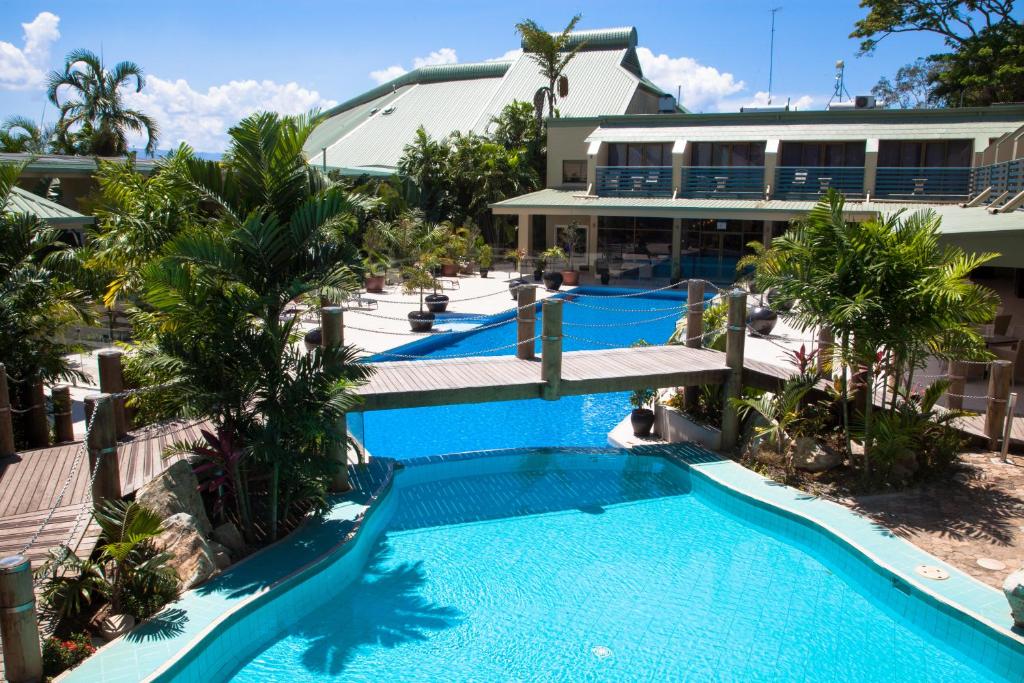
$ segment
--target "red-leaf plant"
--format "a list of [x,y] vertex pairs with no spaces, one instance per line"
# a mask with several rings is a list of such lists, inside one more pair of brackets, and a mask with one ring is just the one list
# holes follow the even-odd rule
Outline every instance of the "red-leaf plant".
[[241,473],[241,463],[246,453],[237,434],[227,427],[218,427],[215,434],[205,429],[200,431],[205,443],[201,441],[192,444],[189,450],[194,454],[202,457],[203,461],[193,466],[193,471],[199,480],[199,490],[211,494],[215,500],[213,510],[215,517],[223,518],[228,499],[232,502],[247,535],[250,529],[250,518],[247,501],[244,489],[245,483]]

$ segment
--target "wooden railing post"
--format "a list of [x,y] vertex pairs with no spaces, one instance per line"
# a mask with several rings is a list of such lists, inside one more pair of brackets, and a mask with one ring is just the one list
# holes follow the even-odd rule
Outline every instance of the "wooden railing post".
[[[685,346],[692,348],[703,348],[703,338],[704,290],[704,281],[696,279],[690,279],[687,284],[687,309],[685,335]],[[684,405],[689,410],[693,410],[697,406],[700,390],[698,385],[684,387]]]
[[98,504],[101,500],[116,500],[121,498],[121,491],[113,398],[108,393],[91,394],[85,398],[87,413],[91,418],[87,442],[90,474],[98,466],[92,488],[92,496],[94,504]]
[[43,670],[36,606],[30,561],[22,555],[14,555],[0,559],[0,638],[2,642],[5,680],[14,683],[36,683],[42,680]]
[[[100,391],[107,394],[118,394],[124,390],[124,385],[122,361],[123,352],[116,348],[109,348],[98,351],[97,357]],[[117,438],[123,438],[128,432],[124,399],[119,397],[113,399],[113,407]]]
[[6,371],[4,364],[0,363],[0,457],[7,457],[16,453],[13,428],[13,423]]
[[42,448],[50,444],[49,422],[47,412],[44,382],[40,380],[35,382],[30,386],[29,403],[28,411],[26,415],[29,441],[33,447]]
[[542,397],[546,400],[557,400],[559,396],[562,359],[562,299],[548,298],[542,301],[542,379],[545,383],[542,392]]
[[516,357],[525,360],[533,360],[535,356],[536,314],[536,286],[523,284],[516,288],[517,298],[517,338]]
[[996,360],[991,362],[988,392],[988,400],[985,418],[985,434],[989,442],[989,447],[992,451],[998,446],[1007,412],[1007,403],[1009,395],[1013,371],[1013,365],[1011,361],[1003,360]]
[[[334,469],[330,489],[335,492],[343,492],[351,489],[348,476],[348,457],[347,452],[348,440],[347,417],[343,413],[338,420],[336,427],[339,434],[343,435],[340,441],[332,441],[328,446],[328,456],[334,465]],[[344,345],[344,333],[343,308],[336,306],[329,306],[321,309],[321,342],[324,350]]]
[[822,326],[818,331],[817,371],[828,380],[832,380],[832,373],[834,353],[834,332],[829,326]]
[[966,377],[967,367],[965,363],[955,360],[949,360],[947,372],[949,383],[946,406],[952,410],[959,410],[963,409],[963,398],[966,388]]
[[63,443],[73,441],[74,437],[72,413],[72,402],[69,385],[58,385],[51,388],[51,395],[55,426],[55,439],[57,443]]
[[742,290],[734,289],[728,294],[728,324],[726,334],[726,364],[730,371],[723,388],[723,400],[721,450],[730,450],[738,444],[739,421],[738,411],[731,401],[742,395],[742,379],[746,324],[746,294]]

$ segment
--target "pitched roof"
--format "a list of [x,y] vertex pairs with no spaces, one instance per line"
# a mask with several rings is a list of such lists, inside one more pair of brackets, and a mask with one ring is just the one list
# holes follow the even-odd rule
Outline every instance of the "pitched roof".
[[[41,174],[60,176],[83,175],[90,176],[97,170],[97,159],[115,162],[124,162],[126,157],[100,157],[46,154],[40,155],[26,153],[0,153],[0,163],[13,163],[26,165],[23,174],[39,176]],[[156,167],[157,159],[135,158],[135,169],[144,174],[152,172]]]
[[80,214],[68,208],[16,186],[12,186],[5,210],[10,212],[27,214],[35,216],[54,226],[77,225],[90,224],[94,221],[93,217]]

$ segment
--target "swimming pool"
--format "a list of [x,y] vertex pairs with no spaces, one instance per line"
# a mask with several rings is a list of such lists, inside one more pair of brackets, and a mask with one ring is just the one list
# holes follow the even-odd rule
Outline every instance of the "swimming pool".
[[[372,455],[401,459],[474,450],[521,447],[561,446],[605,446],[608,432],[629,412],[628,393],[618,393],[563,397],[556,401],[533,400],[367,412],[350,417],[350,428]],[[635,296],[636,290],[582,287],[561,295],[568,300],[563,306],[564,351],[627,347],[641,339],[653,344],[663,344],[671,334],[686,302],[686,292],[664,291]],[[512,355],[512,348],[489,351],[515,342],[515,322],[465,334],[435,335],[393,351],[428,358],[449,355]],[[480,321],[484,326],[501,319],[513,320],[510,314]],[[537,314],[537,329],[539,334],[542,315]],[[396,359],[382,353],[378,360]]]
[[707,680],[956,681],[1020,680],[1024,659],[1020,651],[981,641],[988,637],[960,619],[927,606],[908,586],[878,571],[820,528],[811,533],[794,520],[730,495],[716,483],[668,459],[600,451],[567,453],[534,451],[429,464],[418,461],[396,475],[394,485],[356,540],[362,546],[302,585],[316,600],[284,602],[275,610],[277,633],[261,644],[250,643],[248,659],[227,676],[236,683],[261,681],[536,680]]

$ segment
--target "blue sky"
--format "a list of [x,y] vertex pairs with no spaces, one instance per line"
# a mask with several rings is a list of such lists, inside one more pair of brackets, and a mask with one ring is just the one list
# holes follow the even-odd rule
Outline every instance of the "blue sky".
[[465,62],[498,57],[519,46],[513,23],[528,16],[551,30],[560,29],[576,10],[584,14],[581,29],[631,25],[637,28],[646,75],[673,92],[683,84],[683,103],[694,111],[729,111],[756,100],[768,87],[769,9],[782,6],[777,16],[774,91],[777,100],[788,96],[805,108],[821,108],[831,93],[836,59],[847,60],[846,83],[851,94],[866,93],[881,75],[892,75],[900,65],[943,48],[937,36],[903,35],[886,39],[872,57],[856,57],[857,41],[847,38],[855,20],[865,14],[856,0],[696,0],[565,2],[527,0],[514,3],[467,1],[315,2],[308,0],[281,2],[224,0],[151,2],[0,0],[0,117],[16,113],[53,121],[56,111],[46,104],[41,82],[44,72],[58,67],[67,51],[83,46],[103,53],[108,62],[132,58],[150,75],[149,86],[131,103],[157,117],[164,129],[162,148],[184,139],[203,151],[220,151],[228,125],[258,107],[297,112],[314,106],[327,107],[374,86],[380,79],[420,63]]

